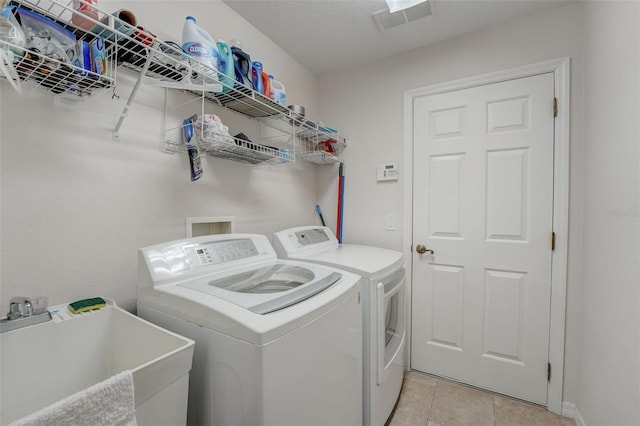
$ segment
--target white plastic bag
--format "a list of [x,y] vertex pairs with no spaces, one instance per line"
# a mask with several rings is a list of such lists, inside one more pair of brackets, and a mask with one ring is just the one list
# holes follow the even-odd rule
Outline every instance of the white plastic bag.
[[10,50],[19,57],[23,54],[22,50],[26,45],[26,39],[23,31],[14,14],[15,6],[9,6],[0,9],[0,40],[1,40],[13,46],[9,46],[4,44],[0,45],[0,48],[6,48]]
[[236,143],[229,133],[228,127],[224,125],[219,117],[214,114],[205,114],[197,118],[195,125],[195,129],[197,138],[206,142],[207,140],[212,141],[222,142],[230,144]]
[[13,65],[14,53],[10,50],[0,49],[0,76],[4,76],[7,80],[18,93],[21,93],[22,91],[21,81]]

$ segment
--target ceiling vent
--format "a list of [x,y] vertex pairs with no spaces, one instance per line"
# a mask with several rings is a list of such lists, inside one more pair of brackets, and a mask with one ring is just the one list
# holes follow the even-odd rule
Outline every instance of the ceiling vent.
[[433,15],[430,1],[426,1],[409,8],[392,13],[387,9],[376,12],[372,15],[380,31],[384,31],[413,21]]

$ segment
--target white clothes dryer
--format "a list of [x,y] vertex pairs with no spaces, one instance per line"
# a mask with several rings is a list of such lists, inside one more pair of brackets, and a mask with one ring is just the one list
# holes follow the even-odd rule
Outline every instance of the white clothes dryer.
[[366,426],[384,426],[399,397],[404,375],[405,318],[404,299],[405,272],[402,253],[386,249],[362,245],[340,244],[329,228],[317,226],[304,226],[276,232],[273,237],[273,247],[281,258],[300,260],[333,267],[359,274],[363,280],[363,350],[363,421]]
[[194,340],[195,347],[189,387],[188,425],[217,425],[283,426],[316,425],[362,425],[362,306],[360,302],[360,277],[355,274],[309,263],[279,260],[265,235],[229,234],[182,239],[139,249],[138,316]]

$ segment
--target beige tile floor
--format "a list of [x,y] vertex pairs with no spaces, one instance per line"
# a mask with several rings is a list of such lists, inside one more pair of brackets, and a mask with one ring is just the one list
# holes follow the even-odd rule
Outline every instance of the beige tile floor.
[[554,415],[542,407],[463,385],[414,371],[406,372],[400,396],[395,411],[386,425],[391,426],[534,426],[575,426],[575,420]]

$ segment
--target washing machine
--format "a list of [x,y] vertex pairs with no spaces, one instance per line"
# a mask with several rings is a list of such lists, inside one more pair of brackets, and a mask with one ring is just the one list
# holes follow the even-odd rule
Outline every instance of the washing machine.
[[378,426],[384,425],[396,404],[402,385],[404,374],[405,321],[404,300],[405,272],[402,253],[386,249],[362,245],[340,244],[331,230],[327,227],[311,226],[303,226],[274,233],[272,243],[279,256],[284,259],[294,259],[334,267],[360,275],[363,279],[363,381],[363,419],[365,425]]
[[266,236],[247,234],[230,234],[189,238],[146,247],[139,249],[138,316],[194,340],[195,346],[189,388],[188,424],[194,426],[242,426],[362,425],[362,313],[360,277],[353,273],[315,264],[279,259]]

